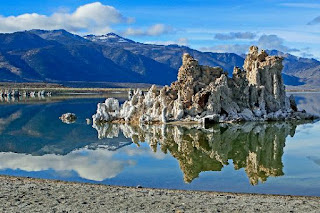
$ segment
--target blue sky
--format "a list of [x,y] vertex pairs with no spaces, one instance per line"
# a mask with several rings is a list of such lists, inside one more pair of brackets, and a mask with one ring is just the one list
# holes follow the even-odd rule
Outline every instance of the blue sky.
[[103,34],[111,31],[140,42],[163,44],[175,43],[192,47],[204,51],[244,53],[252,43],[266,49],[278,49],[299,56],[320,58],[320,1],[304,1],[264,0],[258,1],[250,0],[160,0],[102,0],[98,1],[82,0],[11,0],[0,2],[0,32],[12,32],[36,28],[47,29],[58,29],[62,28],[77,34]]

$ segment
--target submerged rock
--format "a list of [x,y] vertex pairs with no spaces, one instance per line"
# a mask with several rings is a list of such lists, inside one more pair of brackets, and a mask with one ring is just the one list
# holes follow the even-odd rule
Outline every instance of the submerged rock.
[[282,62],[283,58],[276,56],[270,56],[264,51],[259,52],[257,46],[251,46],[245,61],[243,69],[235,67],[232,78],[229,78],[227,73],[220,67],[212,67],[199,65],[198,61],[188,54],[184,54],[182,59],[183,63],[178,72],[178,79],[169,86],[158,89],[154,85],[145,93],[139,89],[135,91],[130,90],[129,95],[129,99],[120,107],[119,103],[115,98],[108,99],[103,103],[98,104],[97,112],[93,117],[94,123],[101,122],[153,123],[184,122],[196,122],[200,123],[213,122],[265,121],[270,120],[301,119],[314,119],[314,116],[305,112],[298,112],[295,101],[293,97],[287,98],[281,72],[283,67]]
[[77,118],[75,114],[73,113],[66,113],[64,114],[60,117],[58,118],[64,123],[70,124],[75,122]]

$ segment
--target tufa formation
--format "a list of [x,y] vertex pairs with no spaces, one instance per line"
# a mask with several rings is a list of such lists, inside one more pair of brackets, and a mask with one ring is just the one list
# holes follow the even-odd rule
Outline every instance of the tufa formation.
[[145,94],[142,90],[129,91],[129,99],[120,106],[118,100],[111,98],[107,99],[104,104],[99,102],[97,112],[93,117],[94,123],[107,122],[136,123],[142,124],[147,123],[190,122],[206,123],[227,122],[254,121],[315,119],[316,117],[303,111],[299,112],[293,96],[287,97],[281,73],[283,67],[282,62],[283,58],[276,56],[270,56],[264,51],[259,52],[257,46],[251,46],[244,63],[243,70],[235,66],[232,78],[219,67],[212,67],[199,65],[198,61],[188,54],[184,54],[182,59],[183,63],[178,72],[178,79],[169,86],[165,86],[159,90],[154,84]]
[[75,114],[73,113],[64,113],[66,114],[62,114],[60,118],[59,116],[59,118],[63,123],[70,124],[75,122],[77,118]]

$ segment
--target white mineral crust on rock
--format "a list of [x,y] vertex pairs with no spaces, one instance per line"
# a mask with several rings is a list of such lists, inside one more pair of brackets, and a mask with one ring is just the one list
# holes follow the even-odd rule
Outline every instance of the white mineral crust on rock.
[[281,72],[283,67],[282,62],[283,58],[276,56],[270,56],[264,51],[259,52],[257,46],[251,46],[244,63],[243,70],[235,66],[232,78],[219,67],[202,66],[192,57],[188,54],[184,54],[182,59],[183,63],[178,72],[178,79],[169,86],[165,86],[158,90],[154,84],[146,94],[139,89],[129,92],[129,100],[123,103],[121,107],[116,99],[112,98],[107,99],[104,104],[99,102],[97,112],[93,117],[94,123],[101,122],[151,123],[165,123],[178,121],[185,122],[228,122],[251,121],[281,120],[298,119],[314,119],[314,116],[305,112],[298,112],[296,104],[293,97],[287,98]]
[[66,113],[62,115],[60,115],[62,116],[58,118],[64,123],[69,124],[70,124],[75,122],[77,118],[75,114],[73,113]]

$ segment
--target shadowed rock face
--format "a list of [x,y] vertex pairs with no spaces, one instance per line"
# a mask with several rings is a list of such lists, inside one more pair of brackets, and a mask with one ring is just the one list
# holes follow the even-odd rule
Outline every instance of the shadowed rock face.
[[232,160],[236,170],[244,168],[251,184],[254,185],[266,181],[269,176],[283,176],[283,170],[282,157],[286,139],[288,135],[294,136],[297,124],[284,122],[271,124],[250,122],[245,124],[222,124],[216,125],[209,129],[203,129],[196,126],[151,125],[141,126],[133,126],[125,124],[104,124],[97,129],[100,138],[109,137],[117,137],[121,131],[124,136],[131,139],[133,143],[147,142],[152,150],[156,152],[159,143],[162,153],[169,153],[179,161],[180,168],[184,174],[184,178],[185,182],[189,183],[199,176],[199,173],[205,171],[220,171],[226,165],[228,165],[228,160]]
[[164,123],[176,121],[195,122],[203,122],[208,121],[221,122],[256,121],[298,119],[313,119],[313,116],[304,112],[298,112],[293,98],[289,99],[286,95],[281,72],[283,67],[282,62],[283,58],[276,56],[269,56],[263,51],[259,52],[257,47],[252,46],[246,58],[243,71],[237,67],[234,68],[233,77],[229,78],[227,74],[222,68],[216,67],[211,67],[199,65],[198,61],[188,54],[184,54],[182,59],[183,63],[179,70],[178,76],[178,80],[172,83],[170,87],[166,86],[159,90],[153,85],[147,93],[142,92],[141,90],[131,91],[128,100],[120,108],[118,100],[113,99],[107,99],[106,102],[98,105],[97,113],[93,117],[94,123],[118,121],[129,123]]

